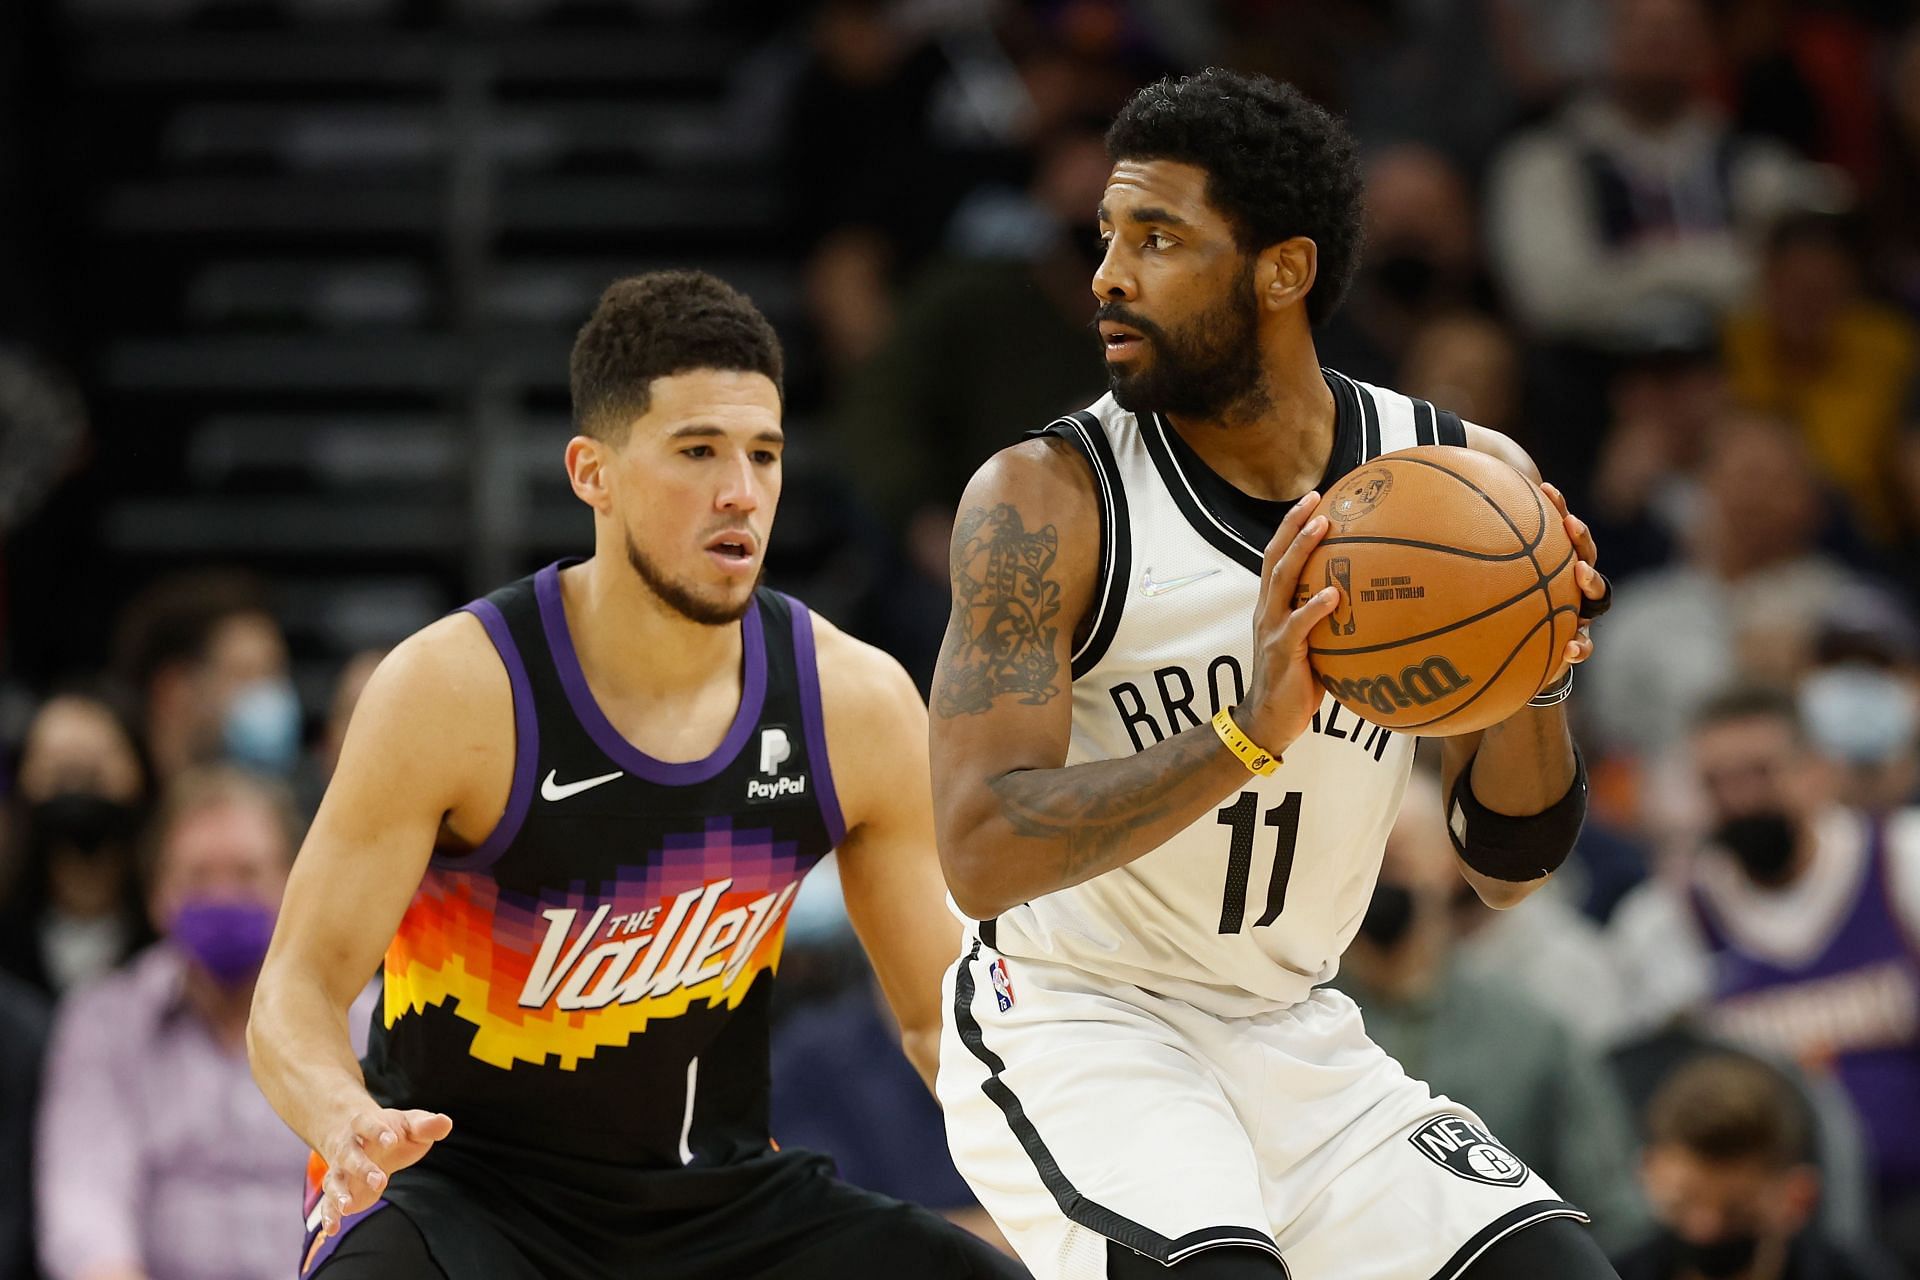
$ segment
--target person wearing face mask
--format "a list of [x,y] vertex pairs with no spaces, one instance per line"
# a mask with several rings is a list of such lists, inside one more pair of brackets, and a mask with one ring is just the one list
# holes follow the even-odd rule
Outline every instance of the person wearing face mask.
[[1640,1180],[1658,1225],[1654,1235],[1615,1260],[1622,1280],[1875,1280],[1886,1273],[1844,1251],[1812,1223],[1821,1181],[1812,1163],[1809,1119],[1793,1086],[1777,1069],[1745,1055],[1715,1054],[1693,1060],[1673,1073],[1654,1094],[1646,1116],[1647,1142],[1641,1161]]
[[1454,904],[1460,881],[1442,819],[1442,799],[1436,779],[1416,770],[1389,837],[1378,883],[1334,984],[1360,1004],[1368,1034],[1412,1075],[1472,1110],[1523,1160],[1592,1215],[1595,1238],[1611,1249],[1639,1237],[1646,1218],[1632,1183],[1630,1113],[1599,1056],[1567,1023],[1531,998],[1521,985],[1465,963],[1457,950]]
[[39,1247],[49,1280],[266,1280],[286,1275],[299,1248],[300,1222],[286,1211],[286,1195],[305,1169],[306,1148],[280,1121],[250,1078],[244,1040],[253,983],[268,944],[299,832],[285,789],[225,765],[182,773],[166,791],[145,838],[149,912],[163,938],[119,972],[70,996],[55,1017],[37,1126],[35,1170]]
[[245,574],[203,571],[160,580],[140,594],[121,617],[115,640],[117,674],[139,697],[143,738],[157,778],[164,782],[193,765],[225,760],[277,778],[288,776],[299,762],[303,736],[302,707],[290,677],[286,641],[259,584]]
[[1883,1215],[1905,1216],[1920,1196],[1920,962],[1920,809],[1902,808],[1880,817],[1840,803],[1838,771],[1810,740],[1792,696],[1766,689],[1734,689],[1708,701],[1695,718],[1691,741],[1693,763],[1707,809],[1707,834],[1701,848],[1670,875],[1639,889],[1622,904],[1613,927],[1617,953],[1627,967],[1641,1007],[1655,1024],[1686,1014],[1725,1040],[1794,1060],[1812,1077],[1836,1080],[1860,1117],[1875,1193]]
[[24,741],[10,824],[10,872],[0,893],[0,970],[53,997],[105,974],[153,938],[140,899],[132,852],[147,790],[145,770],[130,730],[107,699],[76,689],[50,697],[34,715]]
[[1899,603],[1879,592],[1865,592],[1847,602],[1845,611],[1824,621],[1816,645],[1817,668],[1802,680],[1796,692],[1809,737],[1821,754],[1836,764],[1841,803],[1878,816],[1890,815],[1920,798],[1920,685],[1914,677],[1920,666],[1920,634],[1913,619]]

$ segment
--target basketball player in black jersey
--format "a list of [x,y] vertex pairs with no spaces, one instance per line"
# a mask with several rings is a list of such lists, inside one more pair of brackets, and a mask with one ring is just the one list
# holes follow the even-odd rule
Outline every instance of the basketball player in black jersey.
[[[781,353],[770,327],[746,299],[709,275],[679,271],[615,283],[580,333],[571,362],[577,434],[565,451],[571,486],[594,513],[594,556],[549,567],[436,622],[396,648],[369,682],[294,874],[256,997],[248,1039],[258,1081],[283,1117],[315,1150],[303,1274],[334,1280],[737,1280],[747,1277],[1023,1275],[1001,1255],[932,1214],[837,1183],[823,1157],[777,1150],[768,1118],[768,1005],[787,912],[802,875],[836,847],[847,906],[922,1075],[934,1070],[940,975],[959,947],[932,845],[924,705],[899,665],[759,584],[781,480]],[[363,1066],[349,1053],[345,1010],[384,952],[385,998]]]

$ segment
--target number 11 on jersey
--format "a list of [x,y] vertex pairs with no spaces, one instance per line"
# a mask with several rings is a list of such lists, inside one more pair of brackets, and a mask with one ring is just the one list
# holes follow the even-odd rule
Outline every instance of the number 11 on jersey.
[[[1217,811],[1217,821],[1231,829],[1227,874],[1218,933],[1237,934],[1243,927],[1259,810],[1259,795],[1246,790],[1231,804]],[[1284,911],[1287,885],[1291,873],[1298,831],[1302,792],[1288,792],[1280,803],[1266,812],[1263,824],[1276,829],[1272,871],[1268,884],[1265,908],[1254,927],[1270,926]]]

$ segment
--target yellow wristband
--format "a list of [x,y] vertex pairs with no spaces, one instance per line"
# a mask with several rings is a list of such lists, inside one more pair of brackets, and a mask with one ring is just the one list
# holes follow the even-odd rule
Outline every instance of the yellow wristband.
[[1246,767],[1251,773],[1262,776],[1271,775],[1282,762],[1281,755],[1263,749],[1239,729],[1227,709],[1223,708],[1211,719],[1212,726],[1221,741]]

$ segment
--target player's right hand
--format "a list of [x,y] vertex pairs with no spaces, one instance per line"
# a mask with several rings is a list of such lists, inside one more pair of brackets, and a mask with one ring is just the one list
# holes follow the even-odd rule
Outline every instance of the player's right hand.
[[1260,593],[1254,616],[1255,641],[1252,673],[1245,701],[1234,712],[1239,728],[1263,748],[1279,753],[1306,731],[1324,693],[1308,662],[1308,639],[1313,627],[1333,613],[1339,603],[1339,589],[1330,585],[1293,607],[1303,565],[1329,529],[1326,517],[1316,514],[1322,497],[1311,491],[1288,512],[1264,552]]
[[434,1144],[450,1134],[453,1121],[446,1115],[432,1111],[369,1108],[350,1116],[320,1153],[328,1167],[321,1187],[320,1208],[324,1235],[335,1235],[343,1218],[371,1207],[385,1191],[389,1175],[417,1163]]

